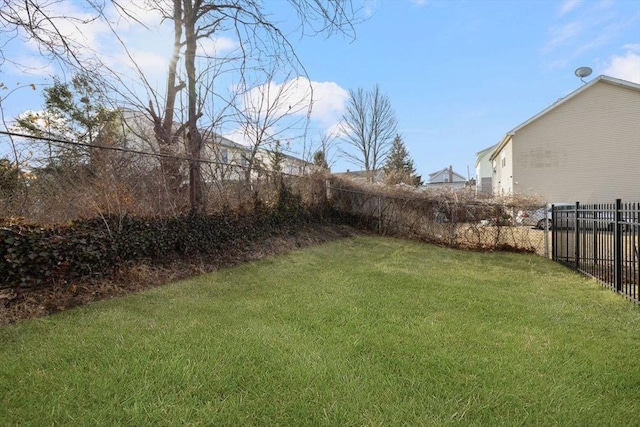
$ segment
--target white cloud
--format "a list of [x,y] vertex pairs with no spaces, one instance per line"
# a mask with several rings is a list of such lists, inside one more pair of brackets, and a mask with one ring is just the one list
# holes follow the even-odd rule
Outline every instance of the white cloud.
[[167,57],[154,52],[134,49],[131,52],[133,58],[146,69],[153,70],[161,69],[162,75],[166,74],[166,70],[169,62]]
[[310,85],[304,84],[306,79],[296,78],[282,83],[270,82],[254,87],[250,89],[242,95],[242,110],[254,120],[262,122],[268,121],[271,122],[279,120],[282,116],[298,116],[307,114],[310,96]]
[[567,1],[563,2],[559,9],[558,15],[561,17],[565,15],[578,7],[582,2],[582,0],[565,0]]
[[550,42],[549,40],[542,49],[542,53],[548,53],[562,46],[579,37],[583,30],[583,25],[579,22],[575,21],[564,25],[551,27],[549,31],[551,38]]
[[200,55],[214,57],[223,53],[232,51],[236,49],[240,46],[238,42],[228,37],[217,37],[213,38],[201,39],[198,41],[199,49],[201,49]]
[[[119,3],[131,16],[124,16],[114,7],[112,2],[108,2],[102,19],[86,23],[81,22],[97,15],[96,11],[88,7],[82,8],[85,3],[69,0],[51,1],[46,12],[57,17],[54,21],[57,28],[68,40],[87,47],[82,53],[82,59],[93,57],[100,60],[114,72],[118,74],[128,91],[125,95],[146,99],[149,95],[142,86],[132,59],[142,71],[151,88],[163,93],[169,59],[173,42],[170,23],[166,20],[161,26],[161,13],[153,10],[143,10],[140,2],[125,0]],[[273,82],[251,90],[246,97],[245,109],[265,94],[273,103],[273,114],[287,117],[267,128],[280,139],[299,137],[308,124],[306,120],[308,115],[313,128],[323,131],[334,128],[341,118],[348,98],[348,91],[331,81],[319,82],[300,77],[279,83]],[[218,37],[200,41],[198,54],[205,56],[220,56],[239,48],[239,42],[229,37]],[[56,74],[56,64],[43,62],[36,45],[32,44],[26,48],[22,45],[25,57],[34,58],[18,62],[31,65],[31,73],[50,76]],[[240,143],[247,143],[243,130],[239,129],[226,134],[229,138]],[[377,6],[377,0],[366,0],[366,7],[372,14]],[[285,135],[281,133],[288,124],[294,131]],[[222,87],[226,81],[221,77],[217,82],[218,87]],[[24,75],[24,71],[11,68],[12,73]],[[2,71],[8,70],[11,64],[6,62]],[[150,27],[145,29],[137,20]],[[128,49],[128,55],[124,50],[123,44]],[[17,63],[18,56],[13,56]]]
[[[309,118],[313,123],[312,128],[317,130],[321,133],[337,134],[340,130],[338,124],[342,116],[349,93],[335,82],[322,82],[310,81],[302,76],[279,83],[272,82],[253,88],[243,95],[244,102],[240,107],[255,120],[259,118],[262,125],[267,125],[266,134],[281,141],[296,143],[300,138],[305,128],[306,117],[309,113],[309,107],[312,103],[312,110]],[[251,145],[251,137],[246,135],[256,131],[250,125],[245,133],[244,127],[240,126],[232,130],[224,132],[224,136],[235,142],[245,145]],[[269,118],[264,117],[268,108]]]
[[124,52],[118,55],[115,60],[110,61],[106,58],[103,58],[103,62],[112,64],[112,70],[123,74],[123,77],[127,76],[137,83],[138,79],[134,78],[137,74],[136,66],[140,69],[145,77],[146,81],[150,83],[152,87],[158,84],[166,84],[167,73],[169,60],[168,56],[149,51],[133,48],[129,50],[130,58]]
[[344,110],[344,105],[349,96],[348,91],[341,87],[336,82],[320,82],[310,81],[303,77],[298,77],[280,84],[271,82],[250,90],[245,96],[244,108],[251,108],[255,114],[257,108],[270,108],[273,114],[283,115],[287,114],[307,116],[308,112],[308,106],[312,102],[311,120],[317,121],[322,127],[329,127],[339,121]]
[[421,7],[426,5],[428,1],[429,0],[411,0],[416,6]]
[[12,61],[2,65],[8,68],[4,71],[13,74],[23,76],[49,77],[55,74],[55,68],[50,61],[44,60],[40,55],[30,54],[27,52],[23,52],[22,54],[12,57]]
[[610,34],[606,33],[601,34],[594,38],[590,41],[579,46],[574,50],[569,58],[574,59],[572,58],[577,58],[589,51],[596,49],[603,46],[610,41]]
[[[121,6],[116,8],[113,2],[107,2],[104,9],[99,12],[90,6],[83,7],[83,3],[71,0],[60,0],[45,3],[42,7],[42,13],[51,18],[38,21],[42,29],[38,34],[45,40],[59,45],[63,39],[82,61],[97,58],[118,72],[125,71],[122,67],[131,69],[131,62],[124,50],[124,45],[138,65],[156,75],[160,70],[165,74],[173,43],[172,27],[168,21],[162,22],[162,11],[147,8],[141,1],[125,0],[117,3]],[[31,53],[36,58],[16,63],[33,65],[31,74],[48,75],[55,75],[55,67],[44,67],[41,58],[41,47],[33,38],[25,38],[26,48],[21,52],[24,57]],[[240,45],[228,36],[200,40],[200,48],[199,55],[210,56],[227,52],[236,48]],[[27,20],[27,12],[25,8],[18,12],[22,19]],[[161,1],[157,5],[164,6]]]
[[365,0],[364,2],[363,11],[364,17],[367,19],[372,17],[375,13],[378,7],[378,0]]
[[339,139],[345,136],[346,136],[343,126],[341,126],[341,122],[336,122],[336,123],[330,126],[325,132],[326,135],[330,138]]
[[[50,2],[42,7],[40,11],[50,19],[44,19],[36,13],[31,12],[41,31],[36,31],[45,42],[60,44],[61,40],[73,47],[81,47],[91,52],[99,52],[99,39],[101,35],[109,31],[108,27],[105,22],[100,19],[96,19],[96,12],[92,10],[82,10],[74,1],[61,1],[57,2]],[[39,46],[37,46],[35,40],[30,39],[26,42],[34,51],[38,51]],[[29,20],[27,10],[23,9],[18,14],[25,20]]]
[[345,104],[349,97],[349,92],[334,82],[312,82],[314,90],[313,95],[314,100],[311,118],[329,127],[338,122],[341,118],[345,108]]
[[614,56],[610,58],[608,66],[603,70],[603,74],[640,84],[640,55],[635,51],[630,50],[623,56]]
[[559,7],[558,15],[548,29],[547,34],[547,40],[540,50],[541,55],[543,55],[546,68],[562,68],[578,62],[583,63],[594,60],[587,55],[603,49],[613,42],[622,33],[630,28],[637,26],[637,16],[623,16],[611,1],[586,2],[575,0],[564,0]]
[[245,131],[241,128],[237,128],[230,131],[223,133],[224,137],[236,143],[247,146],[251,146],[252,144],[251,140],[250,140]]
[[[154,2],[155,8],[150,8],[148,3],[137,0],[125,0],[117,3],[122,7],[118,9],[111,3],[105,12],[108,18],[114,22],[118,22],[118,29],[123,30],[132,27],[136,27],[140,24],[150,27],[157,26],[162,20],[164,15],[171,15],[170,3]],[[165,11],[158,10],[157,7],[165,6]]]

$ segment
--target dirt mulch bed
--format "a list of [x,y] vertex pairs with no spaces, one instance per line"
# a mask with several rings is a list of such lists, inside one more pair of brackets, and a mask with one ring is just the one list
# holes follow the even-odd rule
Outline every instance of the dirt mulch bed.
[[319,226],[305,228],[293,235],[288,233],[271,237],[262,241],[233,245],[222,253],[208,255],[189,259],[179,258],[163,260],[159,262],[142,262],[120,268],[110,277],[98,279],[85,279],[72,283],[58,284],[47,288],[32,290],[14,290],[10,289],[0,290],[0,325],[44,316],[96,301],[116,297],[170,283],[179,280],[210,272],[249,261],[289,252],[299,248],[361,234],[352,228],[341,226]]

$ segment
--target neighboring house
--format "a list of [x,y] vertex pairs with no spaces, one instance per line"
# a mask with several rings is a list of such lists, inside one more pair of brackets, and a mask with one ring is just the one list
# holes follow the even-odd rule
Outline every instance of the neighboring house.
[[467,183],[467,179],[462,175],[457,173],[453,170],[452,166],[429,174],[428,180],[426,184],[427,187],[452,188],[456,189],[465,187]]
[[[281,166],[281,171],[286,174],[299,176],[306,175],[321,169],[320,167],[311,162],[306,161],[297,157],[287,154],[282,153],[283,159]],[[272,156],[274,152],[270,152]]]
[[606,76],[599,76],[507,133],[490,156],[493,169],[492,182],[494,194],[506,194],[523,193],[540,195],[549,203],[578,201],[589,203],[610,202],[617,198],[630,201],[640,200],[640,85]]
[[246,179],[245,171],[249,163],[248,159],[249,157],[248,147],[242,145],[234,142],[220,135],[215,134],[211,135],[205,135],[204,140],[205,140],[202,158],[212,161],[202,163],[202,171],[205,181],[238,181]]
[[496,144],[476,153],[476,160],[475,164],[476,172],[476,184],[475,186],[476,194],[492,194],[492,180],[493,172],[492,163],[490,159],[493,152],[498,145]]
[[314,164],[291,155],[260,147],[252,158],[252,148],[232,141],[220,135],[204,135],[205,145],[202,157],[212,163],[203,163],[203,174],[211,180],[241,180],[246,179],[246,172],[251,162],[251,178],[256,179],[276,170],[285,174],[299,176],[306,175],[317,169]]
[[[204,131],[202,135],[204,144],[201,156],[202,160],[201,169],[205,181],[237,181],[246,179],[246,173],[251,161],[251,179],[256,179],[274,170],[275,163],[279,163],[279,171],[291,175],[305,175],[314,171],[317,167],[311,163],[291,155],[263,148],[259,148],[253,157],[251,147],[237,143],[225,137],[215,133]],[[132,142],[134,148],[145,151],[158,152],[158,147],[149,118],[144,114],[128,112],[125,118],[128,128],[135,137]],[[186,159],[187,155],[184,142],[180,139],[175,155]],[[188,165],[185,159],[182,165],[186,177]]]

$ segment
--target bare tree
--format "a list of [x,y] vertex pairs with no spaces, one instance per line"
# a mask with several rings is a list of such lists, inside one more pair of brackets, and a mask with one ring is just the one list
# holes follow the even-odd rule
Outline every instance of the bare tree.
[[372,90],[368,91],[361,88],[350,90],[350,97],[340,127],[342,138],[347,147],[341,150],[344,156],[351,162],[365,170],[369,181],[373,181],[373,173],[382,166],[397,132],[397,120],[389,99],[386,95],[382,94],[377,84]]
[[305,160],[324,169],[329,169],[334,165],[337,160],[337,157],[335,152],[339,141],[338,135],[330,130],[319,135],[319,142],[312,142],[305,151]]
[[[0,33],[11,38],[19,38],[23,35],[39,47],[43,55],[47,55],[52,59],[81,68],[86,66],[85,59],[78,53],[87,47],[70,37],[63,27],[77,27],[90,24],[102,18],[99,9],[104,8],[104,2],[85,0],[89,9],[97,9],[92,13],[86,13],[79,16],[60,16],[51,10],[57,5],[64,4],[63,0],[4,0],[0,9]],[[27,64],[18,63],[2,54],[3,61],[8,61],[19,67],[28,67]]]
[[239,127],[249,148],[245,157],[246,161],[245,177],[246,183],[250,182],[253,172],[257,169],[269,166],[258,164],[262,159],[261,153],[276,149],[279,151],[288,147],[288,143],[291,133],[304,132],[305,125],[310,113],[310,106],[304,102],[309,98],[306,94],[301,94],[296,86],[300,83],[299,79],[292,79],[287,75],[282,83],[275,82],[276,70],[267,72],[267,83],[258,85],[242,92],[240,97],[242,101],[237,111],[237,118]]
[[[128,94],[137,106],[145,111],[153,124],[154,134],[161,153],[164,172],[170,181],[172,191],[176,191],[183,181],[179,163],[170,159],[179,149],[181,143],[186,143],[189,167],[191,210],[202,210],[202,180],[200,170],[203,141],[199,120],[203,117],[206,100],[202,93],[203,74],[198,73],[198,63],[218,62],[220,58],[202,57],[199,42],[221,35],[232,35],[237,41],[239,47],[232,66],[241,87],[247,87],[247,77],[255,71],[276,66],[281,69],[289,68],[298,74],[306,74],[288,38],[291,33],[280,26],[283,22],[268,9],[267,2],[256,0],[211,1],[199,0],[146,0],[145,7],[160,13],[162,19],[173,23],[173,44],[164,93],[158,93],[146,78],[141,67],[114,25],[115,20],[104,11],[108,9],[117,11],[121,19],[146,27],[132,8],[134,4],[111,0],[86,0],[80,3],[85,10],[81,18],[52,16],[47,12],[60,0],[5,0],[0,14],[0,31],[9,34],[20,32],[38,44],[43,53],[74,67],[83,69],[89,64],[103,72],[110,69],[109,65],[99,60],[99,55],[94,55],[91,62],[85,58],[86,50],[62,31],[63,24],[77,26],[96,21],[111,29],[115,39],[119,41],[137,71],[148,96],[148,102],[141,102],[140,95],[129,89],[115,68],[106,79],[121,95]],[[352,36],[361,8],[354,5],[357,0],[288,0],[288,4],[298,16],[300,33],[305,34],[331,34],[336,32]],[[186,102],[186,116],[176,105],[181,96]]]

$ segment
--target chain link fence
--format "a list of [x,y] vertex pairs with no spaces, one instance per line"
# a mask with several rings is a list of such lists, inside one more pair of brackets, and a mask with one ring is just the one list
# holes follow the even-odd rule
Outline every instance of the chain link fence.
[[535,252],[545,257],[549,256],[549,238],[547,227],[537,228],[541,224],[534,213],[546,208],[538,199],[529,197],[491,198],[478,198],[470,191],[438,191],[420,190],[409,187],[398,187],[362,186],[346,180],[332,179],[329,184],[329,192],[334,208],[339,211],[351,213],[370,229],[381,234],[403,236],[454,247],[476,250],[515,250]]
[[[112,146],[80,145],[81,150],[71,150],[67,145],[77,149],[75,142],[45,139],[35,139],[40,148],[36,154],[29,150],[33,144],[14,142],[6,135],[0,135],[3,147],[13,146],[13,154],[4,154],[0,161],[0,218],[17,218],[39,224],[57,224],[84,218],[123,216],[156,217],[171,217],[187,213],[191,210],[189,168],[191,159],[178,155],[171,155],[157,151],[126,148],[126,143]],[[283,185],[298,195],[302,203],[317,205],[324,202],[323,173],[316,170],[314,166],[298,159],[295,165],[286,164],[292,157],[286,156],[285,163],[274,168],[264,159],[254,158],[252,163],[239,148],[235,156],[223,150],[210,150],[208,158],[198,160],[202,195],[201,213],[208,214],[224,211],[244,211],[259,205],[273,206]],[[47,153],[47,144],[57,144],[57,149]],[[284,173],[291,169],[297,173]]]

